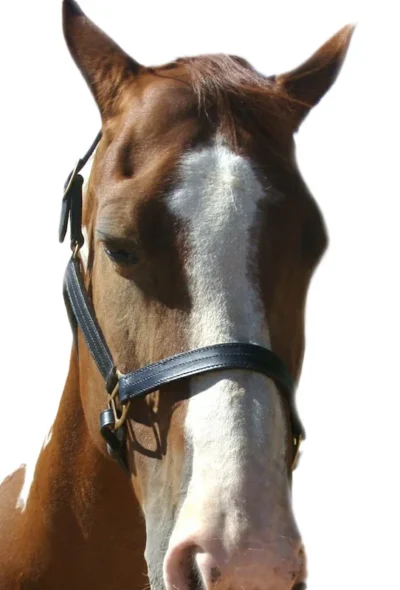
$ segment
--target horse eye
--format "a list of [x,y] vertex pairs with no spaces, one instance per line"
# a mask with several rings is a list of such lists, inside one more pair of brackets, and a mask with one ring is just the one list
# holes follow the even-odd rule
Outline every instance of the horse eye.
[[105,247],[105,251],[108,256],[112,261],[122,265],[132,265],[138,263],[138,258],[137,254],[133,250],[129,250],[121,248],[116,249],[112,249],[108,247]]

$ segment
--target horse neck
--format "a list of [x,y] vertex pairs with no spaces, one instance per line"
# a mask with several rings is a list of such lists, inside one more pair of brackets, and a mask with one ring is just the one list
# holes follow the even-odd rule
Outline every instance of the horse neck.
[[[64,579],[70,581],[75,574],[80,581],[79,572],[70,573],[72,564],[81,563],[84,557],[85,580],[89,580],[88,571],[95,577],[91,582],[93,587],[102,588],[107,586],[106,578],[113,575],[115,580],[121,578],[133,588],[142,588],[146,569],[144,562],[145,535],[142,515],[129,478],[118,465],[100,452],[91,439],[84,416],[79,389],[79,372],[77,355],[73,351],[68,376],[57,416],[53,426],[51,440],[40,454],[25,511],[22,515],[24,535],[28,531],[36,531],[31,540],[36,545],[51,547],[51,561],[48,567],[49,574],[43,574],[47,584],[47,575],[54,576],[54,580]],[[61,579],[59,568],[66,569]],[[43,562],[49,563],[48,555]],[[139,579],[135,586],[135,575]],[[119,542],[113,544],[111,538]]]

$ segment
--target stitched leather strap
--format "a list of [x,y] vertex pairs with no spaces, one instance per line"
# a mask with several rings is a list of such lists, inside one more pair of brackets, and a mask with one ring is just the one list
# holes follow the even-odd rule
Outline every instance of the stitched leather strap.
[[102,136],[102,131],[100,131],[89,149],[86,153],[83,158],[79,159],[75,167],[68,176],[64,186],[64,191],[59,228],[59,241],[63,242],[65,238],[68,227],[69,220],[70,222],[71,247],[82,246],[84,242],[84,238],[82,232],[82,196],[83,178],[79,173],[89,160],[99,143]]
[[64,282],[64,286],[70,307],[78,325],[81,329],[90,352],[96,364],[106,383],[107,391],[111,392],[115,385],[116,379],[115,367],[112,357],[101,330],[96,319],[95,313],[86,291],[81,272],[79,259],[72,257],[67,266]]
[[121,377],[119,384],[120,399],[122,404],[136,397],[156,390],[162,385],[194,375],[212,371],[228,369],[244,369],[261,373],[277,381],[288,396],[294,388],[291,377],[280,359],[271,351],[260,346],[248,343],[226,343],[193,350],[167,358]]
[[254,344],[237,342],[210,346],[193,350],[173,356],[147,366],[143,368],[121,376],[119,380],[119,397],[122,404],[157,390],[164,385],[170,383],[199,374],[230,369],[246,370],[260,373],[272,379],[277,385],[281,394],[287,399],[290,407],[295,436],[304,434],[293,400],[294,385],[290,375],[280,358],[270,350]]

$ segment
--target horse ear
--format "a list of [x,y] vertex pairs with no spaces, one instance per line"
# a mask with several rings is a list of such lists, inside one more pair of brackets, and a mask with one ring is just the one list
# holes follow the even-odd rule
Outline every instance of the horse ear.
[[283,90],[289,99],[293,116],[293,128],[295,132],[313,106],[316,105],[333,84],[340,71],[346,55],[354,29],[354,25],[346,25],[321,47],[304,63],[294,70],[276,77],[276,82]]
[[115,109],[117,99],[123,86],[137,75],[141,66],[129,56],[110,38],[89,19],[74,0],[63,0],[63,26],[66,42],[72,56],[90,88],[98,105],[103,118],[110,116]]

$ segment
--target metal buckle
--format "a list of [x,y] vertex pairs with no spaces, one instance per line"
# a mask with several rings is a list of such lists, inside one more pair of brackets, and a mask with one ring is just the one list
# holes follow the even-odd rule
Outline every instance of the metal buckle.
[[116,399],[119,392],[119,378],[123,375],[117,370],[116,372],[118,380],[112,392],[109,396],[109,406],[113,413],[114,417],[114,431],[118,430],[122,426],[123,426],[127,418],[128,413],[130,406],[130,401],[126,404],[119,410],[116,404]]
[[80,251],[81,247],[77,242],[72,248],[72,258],[75,259],[81,258],[80,257]]
[[293,472],[296,468],[298,464],[300,453],[301,442],[303,441],[303,437],[300,433],[297,438],[295,437],[294,436],[293,440],[295,447],[295,452],[294,457],[292,463],[292,470]]

